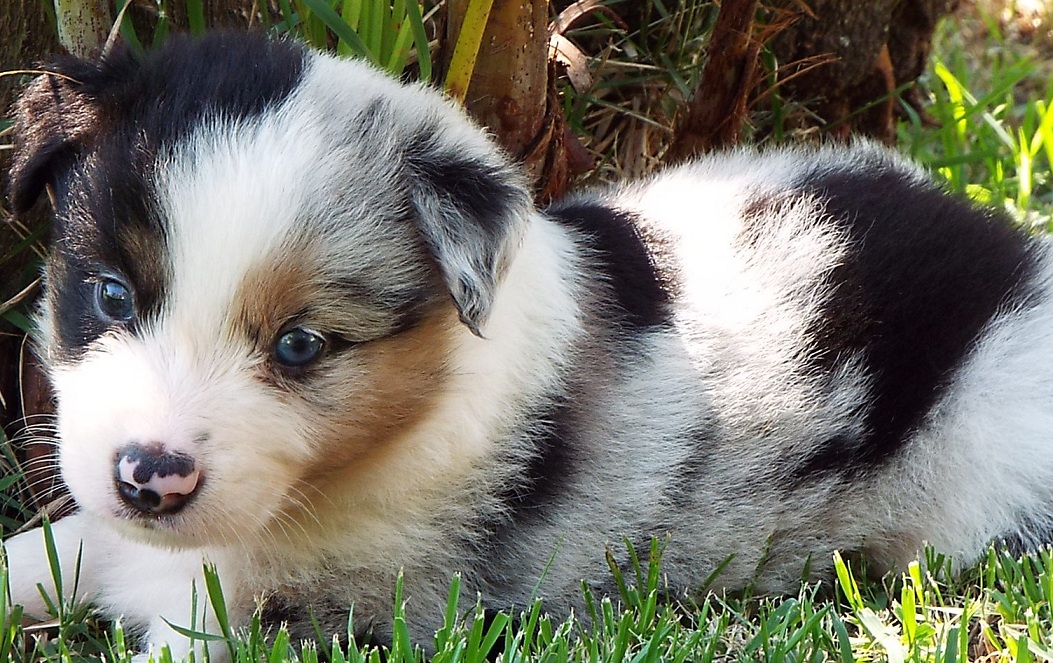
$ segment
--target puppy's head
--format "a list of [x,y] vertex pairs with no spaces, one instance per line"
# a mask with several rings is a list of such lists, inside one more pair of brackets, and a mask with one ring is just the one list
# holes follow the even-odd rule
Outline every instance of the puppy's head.
[[81,506],[173,543],[219,542],[244,536],[311,500],[306,486],[374,455],[421,420],[443,386],[452,336],[483,329],[500,281],[532,209],[520,178],[477,128],[437,93],[392,81],[364,65],[312,53],[297,45],[253,36],[219,34],[196,40],[176,40],[141,61],[120,51],[97,63],[61,59],[28,88],[18,106],[10,198],[17,213],[27,210],[47,188],[54,194],[55,222],[40,321],[42,347],[58,398],[63,476]]

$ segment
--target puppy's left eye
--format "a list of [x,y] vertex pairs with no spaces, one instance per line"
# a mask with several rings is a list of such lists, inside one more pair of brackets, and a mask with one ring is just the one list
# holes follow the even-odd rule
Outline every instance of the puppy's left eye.
[[325,345],[325,338],[318,333],[302,328],[293,328],[279,335],[273,347],[273,357],[281,365],[292,368],[304,367],[318,359]]
[[109,320],[121,322],[130,320],[135,315],[135,305],[133,293],[130,288],[118,280],[111,278],[106,278],[97,283],[95,293],[96,304],[100,313]]

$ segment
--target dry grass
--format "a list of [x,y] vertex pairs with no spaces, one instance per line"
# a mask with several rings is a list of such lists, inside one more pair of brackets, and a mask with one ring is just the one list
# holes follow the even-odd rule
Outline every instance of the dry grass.
[[[586,54],[588,70],[587,85],[578,80],[575,85],[565,84],[565,105],[572,128],[595,165],[581,178],[585,181],[616,181],[647,174],[664,164],[678,120],[699,78],[716,9],[703,3],[671,3],[666,7],[658,0],[648,0],[649,10],[641,10],[654,20],[641,22],[639,30],[630,30],[598,13],[593,24],[568,31],[565,35]],[[1033,100],[1049,98],[1053,71],[1053,0],[963,0],[955,13],[945,19],[934,40],[934,55],[944,60],[963,59],[976,74],[968,79],[972,90],[980,94],[998,84],[997,79],[1011,63],[1030,62],[1031,70],[1013,90],[1021,108]],[[766,103],[757,103],[746,132],[749,136],[772,133]],[[766,82],[761,82],[755,94],[768,100],[779,92],[772,88],[774,58],[765,53],[761,65],[768,68]],[[779,134],[781,139],[815,138],[818,134],[813,126],[807,129],[789,129]],[[778,99],[784,117],[807,113],[791,99]],[[919,82],[924,88],[932,78],[931,69]]]

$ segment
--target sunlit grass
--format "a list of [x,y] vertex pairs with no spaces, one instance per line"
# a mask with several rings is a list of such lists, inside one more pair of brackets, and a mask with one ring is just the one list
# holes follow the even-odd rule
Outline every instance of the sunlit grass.
[[[442,627],[429,642],[413,642],[405,626],[401,576],[396,587],[392,610],[395,636],[390,647],[379,648],[354,641],[354,612],[349,610],[348,631],[329,640],[294,642],[282,628],[267,631],[258,617],[239,629],[226,621],[219,579],[210,568],[205,571],[209,603],[220,606],[219,634],[179,629],[201,641],[207,640],[237,663],[298,661],[463,663],[548,661],[642,663],[669,661],[674,663],[749,660],[777,662],[864,661],[963,663],[970,660],[1015,661],[1049,660],[1053,655],[1053,630],[1050,605],[1053,600],[1053,555],[1048,549],[1020,559],[991,547],[985,560],[964,574],[954,574],[940,555],[930,551],[902,574],[879,581],[866,580],[838,555],[834,559],[838,577],[830,583],[805,584],[795,596],[738,598],[713,594],[670,601],[661,572],[661,546],[655,543],[639,569],[612,569],[623,576],[617,597],[597,597],[586,592],[586,614],[557,619],[547,615],[541,600],[517,610],[485,613],[480,605],[460,613],[460,580],[453,577]],[[55,619],[45,627],[27,631],[18,626],[21,611],[0,598],[4,628],[0,633],[0,660],[31,660],[70,663],[98,656],[110,661],[127,661],[134,652],[133,640],[120,623],[99,625],[83,604],[52,602]],[[156,661],[172,660],[167,648],[154,653]]]
[[906,105],[902,106],[910,121],[900,124],[900,142],[903,150],[943,176],[952,190],[963,192],[982,203],[1003,206],[1026,225],[1049,231],[1053,200],[1053,86],[1029,49],[1017,49],[997,28],[997,22],[985,15],[988,39],[983,54],[965,52],[956,38],[954,23],[945,23],[936,38],[936,53],[922,82],[927,102],[922,115]]

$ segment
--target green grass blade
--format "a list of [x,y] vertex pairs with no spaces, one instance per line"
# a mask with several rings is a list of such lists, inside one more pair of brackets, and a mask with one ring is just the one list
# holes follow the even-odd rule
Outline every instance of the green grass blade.
[[409,0],[406,4],[406,20],[410,27],[413,34],[413,42],[416,53],[420,80],[426,83],[431,81],[432,75],[432,66],[429,45],[420,6],[415,0]]
[[187,15],[188,29],[191,34],[202,34],[206,29],[206,24],[202,0],[185,0],[185,7]]
[[311,13],[319,19],[341,40],[345,42],[354,54],[371,62],[377,62],[375,55],[365,44],[359,36],[343,19],[339,14],[323,0],[302,0],[303,4],[310,9]]
[[279,7],[285,26],[284,25],[286,31],[292,31],[299,22],[299,16],[293,9],[290,3],[290,0],[278,0]]
[[[363,0],[344,0],[340,10],[340,15],[342,19],[349,27],[352,30],[361,37],[361,27],[360,22]],[[349,56],[354,55],[352,48],[345,40],[341,39],[337,43],[337,53],[343,56]]]
[[390,61],[395,53],[396,43],[400,34],[406,13],[406,0],[391,0],[390,4],[386,1],[381,9],[383,16],[383,28],[381,38],[381,52],[385,62]]
[[[59,558],[54,538],[52,526],[49,520],[45,518],[42,525],[45,548],[48,565],[53,581],[53,585],[55,592],[56,607],[60,610],[64,602],[64,589]],[[61,614],[55,615],[61,617]]]
[[392,643],[389,655],[386,663],[399,663],[403,661],[412,660],[413,648],[405,615],[405,604],[403,591],[404,579],[402,571],[396,577],[395,594],[395,607],[392,631]]
[[342,17],[351,29],[357,32],[361,29],[361,20],[363,9],[363,3],[370,0],[344,0],[341,12]]
[[385,29],[385,16],[389,10],[387,0],[375,0],[371,2],[365,2],[364,7],[361,35],[370,53],[372,53],[377,63],[381,64],[384,58],[383,53],[383,40]]
[[450,96],[460,102],[464,102],[491,9],[493,0],[469,0],[465,15],[451,59],[445,82],[445,89]]
[[412,29],[407,20],[403,20],[393,43],[391,51],[384,66],[385,70],[395,76],[399,76],[405,68],[410,52],[413,38]]

